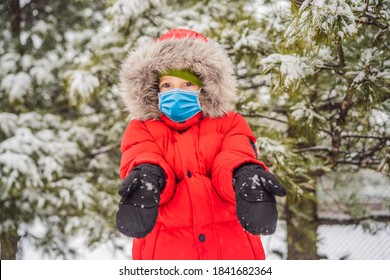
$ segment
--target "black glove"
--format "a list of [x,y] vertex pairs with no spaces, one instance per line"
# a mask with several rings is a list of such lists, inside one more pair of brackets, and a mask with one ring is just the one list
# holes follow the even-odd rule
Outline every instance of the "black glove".
[[233,176],[233,184],[235,188],[236,198],[236,213],[241,224],[245,230],[255,235],[267,235],[275,233],[278,214],[276,204],[275,195],[280,196],[286,196],[286,191],[278,182],[273,174],[265,170],[259,165],[249,163],[251,164],[245,164],[236,169]]
[[122,198],[120,202],[118,211],[116,215],[116,225],[119,231],[127,236],[141,238],[146,236],[154,227],[158,213],[158,206],[160,199],[160,192],[165,185],[165,176],[163,171],[159,166],[150,164],[142,164],[133,168],[121,184],[118,193]]

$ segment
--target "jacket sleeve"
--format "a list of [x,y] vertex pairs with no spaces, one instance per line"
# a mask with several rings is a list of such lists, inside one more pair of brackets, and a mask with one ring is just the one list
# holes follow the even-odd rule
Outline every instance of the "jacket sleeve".
[[170,200],[174,192],[176,182],[174,173],[170,165],[166,161],[162,153],[155,140],[149,132],[146,126],[143,122],[136,120],[132,120],[129,124],[123,136],[121,144],[121,151],[122,153],[120,167],[120,175],[123,180],[131,171],[135,166],[146,163],[160,166],[164,170],[166,182],[160,197],[160,205],[165,203]]
[[244,163],[253,163],[261,165],[267,172],[268,170],[264,163],[256,159],[256,149],[254,145],[256,139],[244,117],[237,113],[231,113],[226,116],[227,129],[224,133],[225,135],[222,141],[219,153],[217,155],[214,160],[212,170],[212,183],[219,195],[224,199],[228,201],[235,201],[235,194],[233,186],[233,171]]

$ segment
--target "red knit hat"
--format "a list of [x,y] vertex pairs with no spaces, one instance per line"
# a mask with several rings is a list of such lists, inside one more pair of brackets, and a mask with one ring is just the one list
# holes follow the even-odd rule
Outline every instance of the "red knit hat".
[[168,39],[179,39],[194,38],[202,40],[206,42],[208,42],[207,38],[202,34],[199,33],[195,31],[184,29],[173,29],[171,30],[170,30],[165,34],[158,38],[156,41],[157,42]]

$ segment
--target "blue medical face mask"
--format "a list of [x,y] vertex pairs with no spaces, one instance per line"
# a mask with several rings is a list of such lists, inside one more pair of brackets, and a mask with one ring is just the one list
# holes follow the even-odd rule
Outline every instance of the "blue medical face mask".
[[201,111],[202,111],[199,101],[199,91],[186,90],[179,88],[174,88],[174,89],[158,93],[159,99],[159,107],[160,111],[166,115],[170,119],[175,122],[181,122],[185,121],[189,119]]

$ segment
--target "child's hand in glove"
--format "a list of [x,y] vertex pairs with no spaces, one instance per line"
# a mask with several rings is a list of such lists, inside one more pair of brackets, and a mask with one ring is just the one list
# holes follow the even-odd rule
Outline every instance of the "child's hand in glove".
[[235,170],[233,178],[233,183],[235,188],[236,198],[236,210],[239,221],[245,230],[253,234],[257,235],[261,234],[266,235],[275,233],[276,225],[278,215],[276,205],[275,195],[280,196],[286,196],[286,191],[280,184],[272,173],[265,171],[260,165],[254,164],[244,164]]
[[133,168],[131,172],[127,176],[122,183],[118,192],[122,198],[120,202],[118,211],[116,217],[116,225],[119,231],[127,236],[140,238],[146,236],[153,228],[157,218],[158,210],[158,206],[160,199],[160,192],[165,185],[165,178],[163,170],[159,166],[150,164],[142,164]]

